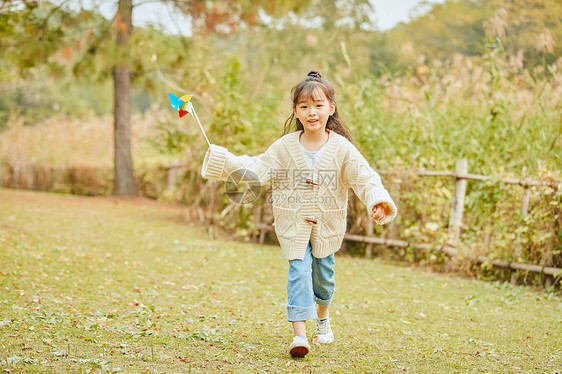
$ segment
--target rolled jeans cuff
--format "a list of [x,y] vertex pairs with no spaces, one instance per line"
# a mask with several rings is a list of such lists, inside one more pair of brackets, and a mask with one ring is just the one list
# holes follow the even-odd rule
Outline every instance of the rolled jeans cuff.
[[317,297],[315,297],[315,300],[318,305],[322,306],[327,307],[331,304],[332,298],[331,296],[328,300],[324,300]]
[[301,307],[297,306],[287,305],[287,318],[288,322],[313,320],[317,317],[316,306],[305,307]]

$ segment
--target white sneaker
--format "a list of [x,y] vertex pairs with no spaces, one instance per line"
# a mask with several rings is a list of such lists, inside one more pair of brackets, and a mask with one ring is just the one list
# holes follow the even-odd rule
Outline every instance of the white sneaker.
[[302,357],[306,356],[309,352],[310,348],[307,337],[297,336],[295,336],[289,348],[289,351],[292,357]]
[[323,344],[328,344],[334,341],[334,336],[330,325],[329,316],[324,319],[315,318],[316,330],[314,335],[314,339],[316,343]]

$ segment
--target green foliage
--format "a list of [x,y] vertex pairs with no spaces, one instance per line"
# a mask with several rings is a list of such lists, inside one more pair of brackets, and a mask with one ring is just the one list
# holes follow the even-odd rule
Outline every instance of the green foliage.
[[109,108],[107,100],[111,98],[102,92],[107,89],[107,80],[92,71],[104,70],[107,78],[109,60],[106,53],[107,31],[109,22],[95,13],[84,11],[79,13],[68,11],[49,2],[41,2],[24,2],[20,8],[17,3],[6,5],[6,10],[0,14],[0,45],[6,58],[0,61],[0,90],[4,93],[0,97],[0,130],[7,122],[8,118],[23,117],[26,124],[31,124],[42,118],[62,113],[78,116],[85,116],[91,111],[98,115],[107,113]]
[[76,85],[67,80],[57,80],[50,78],[45,78],[39,71],[35,71],[31,74],[37,79],[29,80],[13,80],[6,82],[0,82],[0,129],[9,125],[9,119],[22,118],[25,125],[33,125],[55,115],[65,114],[77,118],[83,118],[93,116],[100,116],[111,113],[113,106],[112,98],[107,96],[106,92],[110,89],[110,82],[93,82],[90,86]]
[[241,63],[237,57],[233,56],[224,62],[224,70],[217,78],[217,86],[216,105],[213,109],[212,114],[213,119],[209,126],[215,139],[218,137],[223,139],[225,145],[237,153],[246,152],[253,149],[258,149],[264,145],[264,140],[281,134],[280,128],[272,123],[269,117],[271,113],[279,104],[280,100],[270,95],[266,100],[256,97],[257,92],[252,92],[248,84],[244,82],[241,72]]
[[148,141],[155,149],[164,154],[183,155],[187,148],[191,146],[195,140],[195,137],[187,132],[179,128],[176,123],[161,121],[157,124],[156,128],[159,132],[157,136],[148,139]]

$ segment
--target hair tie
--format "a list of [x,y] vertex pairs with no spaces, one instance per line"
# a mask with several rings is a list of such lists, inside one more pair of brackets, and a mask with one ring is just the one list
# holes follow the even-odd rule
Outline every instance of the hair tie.
[[322,79],[322,76],[320,72],[315,70],[311,70],[307,75],[307,77],[310,77],[318,79]]

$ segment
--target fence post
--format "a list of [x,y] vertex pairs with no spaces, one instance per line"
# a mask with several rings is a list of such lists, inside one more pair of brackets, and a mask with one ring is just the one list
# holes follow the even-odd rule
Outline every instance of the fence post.
[[[521,208],[521,214],[524,218],[528,213],[529,204],[530,196],[530,189],[528,186],[524,186],[524,190]],[[517,284],[518,276],[517,272],[512,270],[510,282],[515,285]],[[515,256],[517,262],[518,257],[521,252],[521,247],[517,247],[515,250]],[[517,233],[517,239],[519,239],[521,234]]]
[[455,186],[451,210],[448,232],[449,244],[455,245],[460,237],[463,214],[464,208],[464,204],[467,182],[466,178],[460,178],[459,175],[467,174],[468,170],[468,164],[467,159],[460,159],[456,161],[455,174]]
[[521,212],[522,216],[526,216],[528,213],[530,197],[530,191],[529,187],[525,187],[522,204]]
[[166,190],[167,192],[171,192],[175,189],[176,175],[175,170],[170,167],[166,168]]

